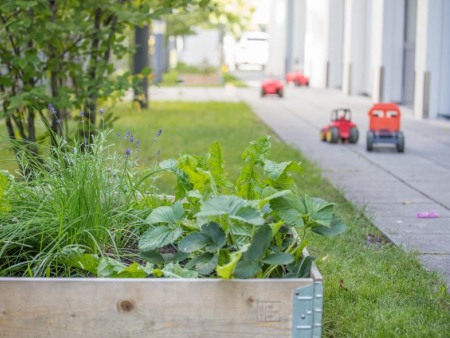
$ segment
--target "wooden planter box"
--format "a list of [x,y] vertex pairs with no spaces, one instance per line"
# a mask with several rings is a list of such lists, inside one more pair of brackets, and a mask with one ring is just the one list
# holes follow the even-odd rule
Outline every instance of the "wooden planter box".
[[311,278],[299,279],[255,279],[245,280],[197,279],[113,279],[81,278],[0,278],[0,337],[84,337],[155,337],[159,338],[218,337],[254,338],[259,337],[321,337],[323,284],[319,271],[313,266]]

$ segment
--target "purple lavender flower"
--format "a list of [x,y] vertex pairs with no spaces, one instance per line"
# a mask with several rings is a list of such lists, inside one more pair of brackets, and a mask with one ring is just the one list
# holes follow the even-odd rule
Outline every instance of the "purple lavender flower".
[[104,113],[104,109],[102,108],[101,107],[99,111],[101,115],[102,114]]
[[134,139],[133,135],[131,135],[129,141],[131,143],[135,142],[134,141]]
[[85,114],[82,110],[80,113],[81,118],[82,117],[86,116],[85,115]]
[[140,143],[140,142],[138,139],[135,144],[135,147],[138,148]]
[[126,153],[126,157],[128,157],[131,153],[131,149],[130,148],[126,148],[125,155]]
[[49,102],[48,107],[49,109],[53,115],[57,115],[57,112],[53,105],[50,103]]
[[59,124],[61,124],[62,120],[61,122],[61,119],[57,118],[59,119],[56,119],[56,123]]
[[129,131],[127,131],[125,135],[125,139],[127,139],[131,136],[131,132]]
[[117,134],[118,139],[120,140],[121,135],[119,131]]
[[161,152],[160,151],[159,149],[157,152],[157,157],[159,157]]
[[159,137],[161,134],[162,133],[162,129],[159,129],[156,135],[156,137]]

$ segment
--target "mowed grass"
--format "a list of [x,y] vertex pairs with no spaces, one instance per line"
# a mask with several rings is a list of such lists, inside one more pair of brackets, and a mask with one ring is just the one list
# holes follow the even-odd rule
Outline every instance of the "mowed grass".
[[[325,288],[323,322],[323,335],[327,337],[448,337],[450,330],[450,297],[441,279],[435,274],[426,272],[413,254],[407,253],[387,242],[362,211],[345,200],[340,192],[333,188],[330,183],[323,179],[319,169],[305,159],[299,151],[279,141],[269,128],[260,122],[245,104],[223,103],[151,102],[150,110],[134,111],[125,106],[117,107],[116,112],[120,117],[111,136],[112,141],[120,144],[124,151],[130,145],[117,137],[117,133],[123,135],[129,130],[140,143],[138,152],[131,144],[132,156],[139,159],[139,163],[144,166],[153,166],[157,161],[176,157],[182,153],[204,155],[212,142],[219,141],[223,149],[226,170],[231,178],[236,179],[241,163],[240,155],[251,140],[261,136],[272,135],[272,160],[281,161],[302,161],[304,174],[298,181],[300,193],[320,197],[335,203],[338,211],[349,227],[348,233],[335,238],[325,238],[311,235],[308,250],[316,259],[316,264],[323,275]],[[163,180],[162,189],[166,190],[171,182]],[[4,154],[5,143],[0,145],[0,154]],[[159,128],[163,131],[160,137],[154,138]],[[0,170],[8,162],[1,161]]]

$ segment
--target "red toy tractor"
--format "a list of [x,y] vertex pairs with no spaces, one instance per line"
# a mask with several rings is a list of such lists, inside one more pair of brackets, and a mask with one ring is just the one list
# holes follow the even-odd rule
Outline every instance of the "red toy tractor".
[[276,79],[267,79],[262,82],[261,89],[261,97],[263,97],[266,95],[278,95],[280,98],[283,97],[284,90],[284,86],[282,82]]
[[292,72],[286,74],[285,79],[287,84],[292,83],[293,83],[297,86],[309,86],[309,79],[303,73],[299,72]]
[[351,121],[351,113],[350,109],[342,108],[332,110],[331,115],[331,123],[327,126],[321,129],[320,134],[320,139],[327,142],[332,143],[337,143],[340,139],[343,143],[348,140],[351,144],[357,143],[359,136],[359,132],[356,124]]
[[400,130],[400,123],[401,113],[397,104],[393,103],[375,103],[368,112],[369,118],[369,129],[367,133],[367,151],[372,151],[375,143],[389,144],[393,144],[396,146],[397,152],[404,152],[405,140],[404,134]]

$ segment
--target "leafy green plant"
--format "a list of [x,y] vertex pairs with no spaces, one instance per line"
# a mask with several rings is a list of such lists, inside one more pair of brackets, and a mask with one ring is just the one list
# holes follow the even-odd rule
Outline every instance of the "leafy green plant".
[[138,242],[142,258],[152,263],[158,271],[167,264],[178,264],[187,275],[194,271],[201,277],[241,278],[303,277],[309,274],[312,258],[303,256],[303,250],[308,242],[307,237],[310,232],[328,236],[336,235],[344,232],[346,227],[333,211],[333,205],[321,199],[305,196],[299,198],[292,173],[301,173],[300,164],[292,161],[277,163],[268,159],[271,144],[269,137],[262,137],[252,142],[242,155],[244,163],[239,177],[233,185],[225,175],[222,149],[218,143],[214,143],[203,158],[184,154],[176,160],[169,160],[161,163],[161,167],[177,176],[175,202],[170,206],[162,206],[154,209],[146,219],[149,227]]

